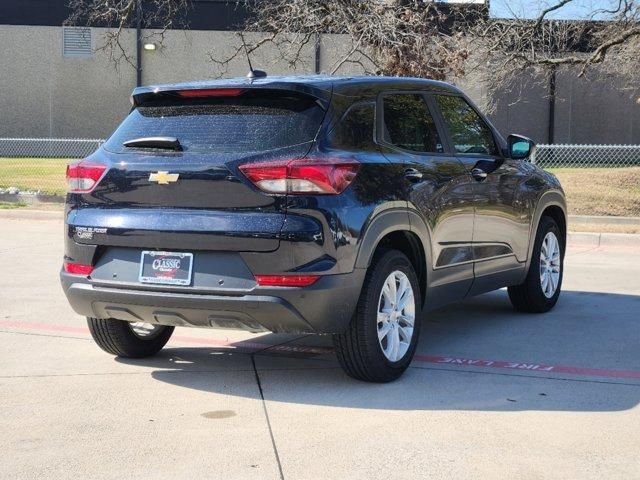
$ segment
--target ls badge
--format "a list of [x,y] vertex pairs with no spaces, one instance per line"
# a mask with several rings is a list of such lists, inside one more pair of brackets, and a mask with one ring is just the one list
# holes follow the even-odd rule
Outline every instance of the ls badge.
[[149,174],[149,182],[156,182],[161,185],[167,185],[170,183],[176,182],[180,175],[176,173],[170,175],[168,171],[157,171],[159,172]]

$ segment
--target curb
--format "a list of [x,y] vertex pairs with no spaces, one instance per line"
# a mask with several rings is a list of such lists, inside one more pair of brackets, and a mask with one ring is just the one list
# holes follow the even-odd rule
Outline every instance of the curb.
[[35,210],[20,208],[15,209],[5,210],[0,210],[0,219],[34,220],[57,220],[62,221],[64,217],[64,213],[62,210],[58,211],[52,210],[53,211],[45,210]]
[[569,232],[568,231],[567,238],[568,244],[572,244],[597,247],[604,246],[615,246],[636,247],[640,248],[640,234],[610,233]]
[[30,205],[47,204],[64,204],[66,197],[63,195],[51,195],[36,193],[37,194],[15,193],[0,193],[0,201],[13,202],[17,203],[22,202]]
[[626,217],[604,216],[573,215],[568,215],[568,224],[588,224],[611,225],[640,225],[640,217]]

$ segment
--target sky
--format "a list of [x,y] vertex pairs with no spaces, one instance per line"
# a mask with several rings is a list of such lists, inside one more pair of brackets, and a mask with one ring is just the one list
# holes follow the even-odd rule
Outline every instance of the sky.
[[[491,15],[495,17],[504,18],[511,18],[515,16],[519,18],[536,17],[540,11],[558,2],[554,0],[490,0]],[[548,18],[565,19],[590,19],[594,11],[610,8],[618,4],[618,0],[574,0],[565,6],[549,15]],[[595,18],[602,18],[601,15]]]

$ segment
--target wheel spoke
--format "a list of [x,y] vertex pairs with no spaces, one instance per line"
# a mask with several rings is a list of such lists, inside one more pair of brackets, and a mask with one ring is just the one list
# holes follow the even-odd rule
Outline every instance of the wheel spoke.
[[405,313],[399,317],[399,321],[401,321],[405,324],[409,326],[413,327],[415,319],[414,315],[407,314]]
[[413,292],[409,289],[407,289],[401,299],[398,303],[397,308],[397,310],[401,312],[407,307],[412,305],[414,301],[414,299]]
[[546,294],[549,281],[548,274],[545,272],[543,275],[542,273],[541,284],[542,289]]
[[382,341],[387,336],[391,329],[391,324],[387,323],[386,323],[379,327],[378,330],[378,335],[379,341]]
[[387,357],[392,361],[396,361],[397,359],[400,342],[399,333],[397,328],[393,328],[390,332],[387,337],[388,353]]
[[397,288],[395,275],[392,275],[387,279],[388,287],[391,303],[391,305],[395,305],[397,301]]
[[399,284],[396,297],[396,305],[399,306],[409,291],[410,291],[408,278],[405,276],[401,276],[399,279]]
[[411,340],[411,339],[413,335],[413,328],[408,326],[404,326],[406,327],[399,327],[399,332],[401,341],[407,343],[407,347]]
[[383,310],[378,312],[377,317],[377,324],[389,322],[388,321],[391,313],[385,310]]
[[385,303],[386,308],[391,308],[395,299],[395,296],[391,294],[389,280],[388,278],[383,286],[382,295],[384,297]]

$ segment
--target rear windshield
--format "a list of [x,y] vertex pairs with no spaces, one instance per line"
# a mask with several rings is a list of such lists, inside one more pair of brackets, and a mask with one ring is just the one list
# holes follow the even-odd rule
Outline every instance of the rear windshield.
[[146,137],[176,137],[185,151],[208,153],[243,153],[270,150],[305,143],[314,139],[324,116],[324,111],[313,97],[288,92],[259,90],[261,91],[247,91],[236,97],[180,98],[176,96],[164,98],[153,103],[146,103],[134,109],[103,146],[111,152],[133,152],[140,148],[123,147],[123,143],[129,140]]

